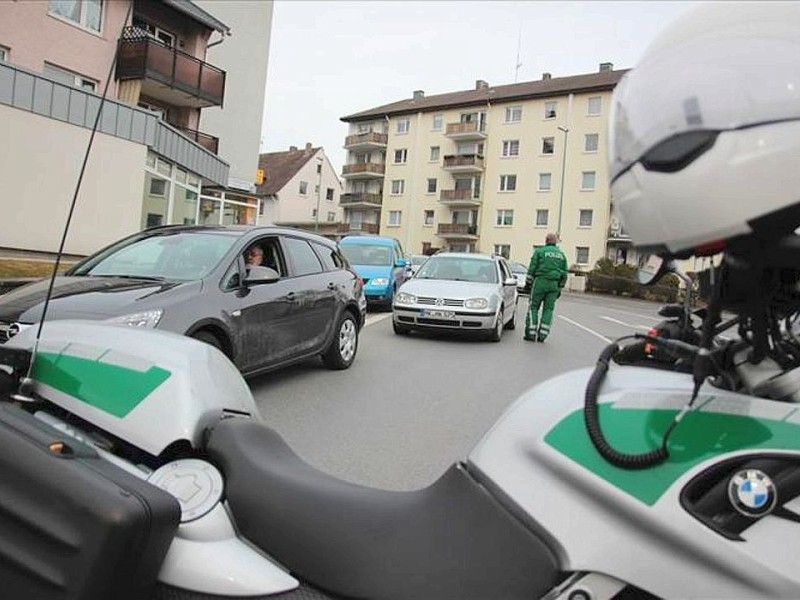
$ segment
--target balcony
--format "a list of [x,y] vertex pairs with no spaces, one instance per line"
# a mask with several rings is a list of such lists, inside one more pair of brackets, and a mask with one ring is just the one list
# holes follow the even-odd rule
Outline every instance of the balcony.
[[479,196],[474,190],[466,189],[459,189],[455,190],[442,190],[440,194],[439,202],[444,205],[451,206],[476,207],[481,205],[482,201]]
[[382,195],[373,193],[363,192],[356,192],[354,193],[345,193],[340,196],[340,204],[345,208],[365,208],[380,209],[382,205]]
[[449,138],[455,140],[481,140],[486,139],[485,126],[485,122],[480,123],[473,121],[474,122],[454,123],[447,124],[445,135]]
[[349,135],[346,139],[344,148],[348,150],[382,150],[387,147],[388,139],[388,134],[375,132],[368,132],[359,134]]
[[484,159],[482,155],[474,154],[467,154],[463,155],[445,155],[442,169],[452,173],[476,173],[483,172],[484,168]]
[[337,229],[337,233],[342,235],[353,234],[379,234],[379,225],[370,223],[340,223]]
[[118,58],[116,68],[116,79],[122,81],[141,80],[141,93],[174,106],[200,108],[223,105],[226,73],[219,69],[199,59],[163,44],[147,36],[141,29],[127,26],[118,42]]
[[358,163],[354,164],[343,165],[342,178],[357,179],[383,179],[385,172],[385,164],[381,163]]
[[219,138],[210,135],[205,133],[190,129],[181,127],[176,125],[171,125],[184,135],[204,148],[218,155]]
[[478,240],[477,225],[463,224],[439,224],[437,230],[437,236],[447,239]]
[[611,246],[624,246],[632,244],[632,238],[625,230],[618,226],[611,225],[608,230],[607,243]]

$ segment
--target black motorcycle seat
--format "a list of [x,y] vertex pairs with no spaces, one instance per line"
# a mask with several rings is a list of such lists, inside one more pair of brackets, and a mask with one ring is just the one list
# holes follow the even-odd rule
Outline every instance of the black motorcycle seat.
[[559,572],[556,556],[544,541],[501,506],[461,465],[454,465],[438,480],[425,489],[399,492],[374,489],[343,481],[317,470],[297,456],[276,432],[256,421],[242,418],[227,418],[216,425],[207,438],[208,455],[224,474],[227,502],[240,533],[299,578],[333,595],[372,600],[414,599],[505,600],[538,598],[558,582]]

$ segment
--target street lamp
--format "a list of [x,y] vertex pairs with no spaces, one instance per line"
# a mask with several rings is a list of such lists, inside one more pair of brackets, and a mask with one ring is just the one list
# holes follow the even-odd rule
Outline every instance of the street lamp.
[[319,220],[320,204],[321,194],[322,172],[323,156],[317,156],[317,171],[318,175],[317,196],[316,202],[315,223],[315,232],[319,230]]
[[569,127],[559,126],[557,128],[564,133],[564,144],[562,162],[561,172],[560,193],[558,215],[557,228],[556,232],[560,242],[561,232],[562,217],[563,207],[564,181],[565,179],[565,168],[567,152],[567,146]]

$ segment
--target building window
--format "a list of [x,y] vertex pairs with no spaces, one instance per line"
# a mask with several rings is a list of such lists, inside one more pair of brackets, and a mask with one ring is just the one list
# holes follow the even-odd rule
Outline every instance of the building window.
[[536,226],[547,226],[548,222],[549,211],[546,209],[537,209],[536,214]]
[[599,96],[588,98],[587,103],[587,115],[593,116],[597,116],[601,114],[601,97]]
[[312,213],[312,219],[316,220],[317,214],[317,209],[312,209],[311,215]]
[[576,264],[581,265],[589,265],[589,247],[576,247]]
[[398,149],[394,151],[394,164],[403,164],[407,162],[407,149]]
[[500,175],[500,191],[516,191],[516,175],[510,175]]
[[397,121],[397,128],[396,132],[399,134],[404,134],[409,132],[410,128],[410,120],[406,118],[405,119],[401,119]]
[[552,177],[551,173],[539,173],[539,178],[538,191],[546,192],[551,190]]
[[503,157],[514,157],[519,156],[519,140],[506,140],[508,141],[503,141],[502,154]]
[[305,181],[300,181],[299,184],[299,193],[302,195],[307,195],[308,183]]
[[496,222],[496,226],[509,227],[513,225],[513,215],[514,211],[507,209],[501,209],[497,211]]
[[433,116],[432,129],[434,131],[441,131],[443,128],[443,114],[437,114]]
[[158,27],[139,18],[134,16],[132,19],[133,26],[138,29],[137,33],[141,32],[152,39],[160,42],[166,46],[171,48],[175,46],[175,35]]
[[545,102],[544,117],[546,119],[554,119],[557,114],[557,102],[553,101]]
[[56,66],[46,62],[42,71],[44,75],[66,85],[83,88],[92,91],[96,91],[98,82],[74,72]]
[[9,60],[10,50],[9,48],[2,46],[0,46],[0,62],[5,62]]
[[511,246],[508,244],[494,244],[494,255],[502,256],[508,260],[510,257]]
[[166,180],[157,178],[152,178],[150,182],[149,195],[157,197],[166,197],[167,192],[168,188],[168,183]]
[[595,171],[584,171],[582,173],[581,190],[586,191],[591,191],[595,189],[596,175]]
[[428,159],[432,162],[435,162],[439,160],[440,156],[440,147],[438,146],[431,146],[430,149],[430,159]]
[[388,226],[397,226],[401,225],[402,215],[402,211],[397,210],[389,211],[388,218]]
[[404,193],[404,179],[398,180],[391,180],[391,194],[396,195],[400,195]]
[[435,194],[437,190],[437,179],[435,178],[428,178],[427,181],[427,193],[431,194]]
[[549,155],[554,154],[554,137],[543,137],[542,140],[542,154]]
[[330,222],[334,222],[336,218],[336,213],[334,212],[328,212],[327,215],[327,221]]
[[514,106],[506,108],[505,117],[505,122],[509,123],[516,122],[520,122],[522,115],[522,106]]
[[329,201],[333,201],[334,199],[334,194],[335,192],[333,188],[326,188],[326,200]]
[[584,151],[588,153],[594,153],[598,151],[599,141],[599,134],[595,133],[590,134],[585,134],[585,142]]
[[589,209],[581,209],[579,213],[579,227],[591,227],[593,218],[593,210]]
[[87,29],[99,32],[101,28],[102,6],[102,0],[49,0],[49,13],[73,22]]
[[433,226],[434,222],[434,210],[423,210],[423,225],[428,226]]

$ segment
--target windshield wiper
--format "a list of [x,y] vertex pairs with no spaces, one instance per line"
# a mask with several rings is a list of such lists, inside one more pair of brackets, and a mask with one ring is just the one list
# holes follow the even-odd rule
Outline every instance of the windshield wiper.
[[90,273],[86,275],[94,277],[114,278],[133,279],[151,281],[165,281],[167,278],[153,276],[135,275],[113,274],[94,274]]

